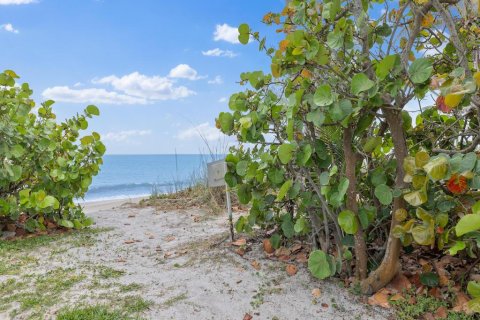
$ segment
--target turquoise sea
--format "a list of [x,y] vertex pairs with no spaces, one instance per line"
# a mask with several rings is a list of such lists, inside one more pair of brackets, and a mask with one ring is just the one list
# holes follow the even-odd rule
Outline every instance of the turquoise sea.
[[85,197],[84,201],[92,201],[129,198],[150,195],[153,191],[163,193],[171,192],[189,185],[194,179],[198,179],[205,171],[206,162],[211,161],[210,156],[195,154],[182,155],[108,155],[104,156],[104,163],[99,174],[93,178],[92,184],[89,189]]

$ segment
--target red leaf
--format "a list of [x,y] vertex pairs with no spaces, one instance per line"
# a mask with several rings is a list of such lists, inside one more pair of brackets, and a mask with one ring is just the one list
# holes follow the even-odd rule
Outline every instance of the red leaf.
[[436,103],[437,109],[445,113],[450,113],[452,109],[448,107],[445,103],[445,97],[443,96],[438,96],[436,100]]
[[467,189],[467,182],[465,177],[463,176],[458,176],[457,174],[453,174],[447,183],[447,187],[449,191],[455,194],[460,194],[464,193]]

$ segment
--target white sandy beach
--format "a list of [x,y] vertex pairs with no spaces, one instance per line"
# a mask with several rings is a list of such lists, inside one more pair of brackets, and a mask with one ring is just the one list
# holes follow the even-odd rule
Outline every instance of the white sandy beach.
[[[113,231],[105,234],[99,244],[81,255],[86,262],[90,259],[100,259],[108,265],[125,270],[126,274],[120,279],[126,283],[133,282],[144,284],[143,297],[155,302],[147,316],[148,319],[242,319],[247,312],[255,319],[384,319],[385,314],[356,301],[356,297],[332,281],[318,281],[311,277],[305,265],[299,266],[299,272],[291,277],[286,274],[284,262],[267,260],[260,244],[253,245],[253,249],[242,257],[233,252],[228,240],[228,224],[226,216],[208,216],[201,210],[158,212],[151,208],[134,208],[128,204],[138,203],[138,199],[94,202],[85,205],[86,212],[95,218],[98,227],[114,227]],[[321,296],[315,299],[311,293],[314,288],[320,288]],[[261,264],[260,270],[255,270],[250,263],[255,260]],[[134,244],[124,244],[133,240]]]
[[[9,275],[0,275],[0,280],[16,279],[21,283],[25,277],[35,276],[39,279],[53,273],[59,273],[76,280],[50,304],[37,306],[46,313],[45,319],[55,319],[59,311],[65,307],[126,304],[130,301],[149,301],[148,309],[140,314],[140,319],[221,319],[242,320],[247,313],[255,319],[387,319],[388,313],[360,302],[359,297],[352,294],[333,280],[321,281],[314,279],[306,268],[306,263],[295,262],[298,268],[298,274],[288,276],[285,262],[269,259],[264,252],[260,241],[253,242],[243,256],[237,254],[229,239],[227,215],[214,216],[200,209],[166,211],[136,205],[140,198],[125,200],[98,201],[84,204],[86,213],[94,219],[96,232],[77,237],[75,232],[45,246],[7,259],[12,262],[28,257],[20,270]],[[0,319],[29,319],[32,311],[22,310],[22,303],[14,303],[9,310],[0,310]],[[26,294],[35,290],[35,282],[29,281],[30,289],[22,288]],[[318,289],[316,296],[312,295],[312,289]],[[235,212],[235,217],[239,216],[241,212]]]

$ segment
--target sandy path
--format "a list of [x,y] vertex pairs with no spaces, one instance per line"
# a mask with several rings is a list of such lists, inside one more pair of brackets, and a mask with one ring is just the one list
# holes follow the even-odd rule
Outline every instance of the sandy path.
[[[260,245],[254,245],[251,251],[241,257],[233,252],[226,242],[220,242],[228,236],[226,217],[210,217],[200,210],[157,212],[152,208],[136,208],[117,201],[85,204],[86,212],[95,218],[98,227],[114,227],[112,231],[100,235],[100,240],[95,246],[78,249],[79,264],[103,264],[127,272],[118,280],[126,284],[133,282],[143,284],[142,297],[155,302],[144,316],[149,319],[242,319],[247,312],[255,319],[386,319],[386,313],[357,302],[357,298],[332,281],[318,281],[310,276],[305,266],[299,266],[299,272],[290,278],[285,271],[285,263],[266,259]],[[319,298],[314,299],[310,292],[315,288],[320,288],[321,294]],[[261,269],[257,271],[250,265],[253,260],[260,262]]]

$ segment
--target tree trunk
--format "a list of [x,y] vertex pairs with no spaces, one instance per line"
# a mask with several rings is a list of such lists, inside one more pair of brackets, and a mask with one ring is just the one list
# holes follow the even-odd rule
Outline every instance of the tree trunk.
[[[402,197],[395,197],[393,204],[390,231],[386,247],[386,252],[380,265],[375,271],[371,272],[368,278],[361,282],[361,289],[364,294],[371,294],[377,291],[386,285],[393,279],[400,269],[399,256],[401,248],[401,241],[393,236],[393,229],[398,223],[394,218],[394,212],[399,209],[405,208],[405,203]],[[394,153],[397,161],[395,187],[401,189],[405,186],[404,179],[404,174],[403,163],[408,154],[402,123],[401,111],[392,109],[392,105],[382,109],[390,129],[394,146]]]
[[[349,185],[347,191],[347,198],[346,205],[347,209],[353,212],[358,218],[357,188],[356,169],[356,162],[357,158],[355,153],[352,148],[352,142],[354,130],[353,126],[350,126],[344,130],[343,141],[343,146],[345,158],[345,176],[349,181]],[[367,277],[367,249],[363,231],[360,223],[358,229],[354,236],[355,242],[355,247],[356,269],[355,271],[357,279],[362,280]]]

